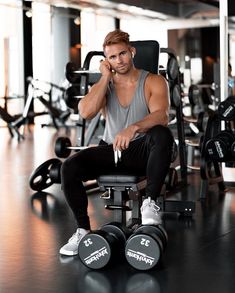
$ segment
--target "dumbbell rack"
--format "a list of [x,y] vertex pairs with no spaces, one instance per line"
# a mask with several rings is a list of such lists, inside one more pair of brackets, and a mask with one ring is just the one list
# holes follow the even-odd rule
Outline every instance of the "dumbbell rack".
[[213,184],[218,184],[219,192],[223,192],[227,189],[226,188],[222,172],[222,162],[220,161],[213,160],[209,157],[207,155],[205,150],[206,144],[208,141],[217,135],[221,132],[221,118],[216,111],[213,115],[209,117],[205,133],[201,143],[201,163],[200,168],[201,182],[200,195],[200,199],[205,199],[208,193],[208,187]]

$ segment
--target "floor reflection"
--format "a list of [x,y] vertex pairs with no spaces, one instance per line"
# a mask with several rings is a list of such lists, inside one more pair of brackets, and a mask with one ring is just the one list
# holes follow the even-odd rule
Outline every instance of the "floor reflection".
[[31,208],[35,215],[42,219],[46,221],[48,221],[50,220],[50,216],[53,211],[57,209],[58,202],[57,201],[53,194],[41,191],[34,193],[31,197]]

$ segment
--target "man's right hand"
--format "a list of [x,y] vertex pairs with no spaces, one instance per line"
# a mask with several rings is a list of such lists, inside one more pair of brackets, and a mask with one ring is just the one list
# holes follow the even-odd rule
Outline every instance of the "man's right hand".
[[104,76],[109,77],[111,80],[112,74],[112,69],[110,63],[106,60],[102,60],[100,61],[100,65],[99,69],[103,77]]

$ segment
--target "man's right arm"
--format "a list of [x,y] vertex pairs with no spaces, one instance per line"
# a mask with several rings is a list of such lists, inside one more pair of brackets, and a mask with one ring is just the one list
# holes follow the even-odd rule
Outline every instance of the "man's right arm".
[[106,61],[101,61],[100,68],[101,74],[102,74],[100,79],[96,84],[92,86],[88,94],[84,96],[81,100],[78,105],[79,113],[84,119],[91,119],[96,116],[97,113],[105,106],[106,102],[106,96],[107,90],[110,80],[112,76],[112,72],[110,71],[110,67],[109,63],[105,60]]

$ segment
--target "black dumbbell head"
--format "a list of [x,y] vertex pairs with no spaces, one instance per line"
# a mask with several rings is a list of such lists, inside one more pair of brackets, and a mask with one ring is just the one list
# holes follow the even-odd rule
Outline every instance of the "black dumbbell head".
[[230,120],[235,119],[235,96],[229,96],[225,101],[221,102],[218,106],[218,113],[221,119],[226,120]]
[[164,251],[167,245],[168,240],[168,236],[166,231],[162,225],[141,225],[135,230],[135,234],[137,232],[150,233],[148,234],[156,233],[154,234],[158,235],[162,242],[163,246],[163,249]]
[[80,99],[81,95],[80,90],[80,85],[77,85],[75,84],[66,89],[65,93],[64,94],[64,99],[67,106],[72,109],[77,110],[78,108],[78,104],[81,98]]
[[125,251],[125,255],[128,262],[131,266],[139,270],[149,270],[156,266],[159,261],[161,257],[167,242],[167,238],[165,233],[164,233],[162,228],[155,226],[145,225],[147,226],[141,226],[137,228],[135,232],[127,241]]
[[65,158],[69,156],[71,152],[71,149],[68,148],[71,147],[71,142],[69,138],[67,137],[59,137],[56,139],[55,146],[54,150],[57,157],[61,158]]
[[124,227],[121,223],[117,222],[112,222],[108,224],[106,224],[103,226],[101,228],[102,231],[105,231],[117,238],[118,241],[121,248],[123,247],[124,249],[127,238],[131,235],[131,230],[126,227]]
[[124,253],[126,240],[130,234],[130,230],[122,226],[121,223],[114,222],[101,226],[100,230],[93,231],[84,237],[79,244],[78,252],[81,260],[87,267],[94,269],[100,269],[105,267],[116,261],[116,262],[124,258]]
[[78,70],[78,66],[74,63],[73,62],[69,62],[66,64],[65,75],[68,81],[72,84],[76,83],[80,83],[81,76],[79,76],[81,75],[74,72],[74,71]]
[[234,137],[232,133],[226,130],[221,132],[213,138],[207,141],[205,146],[206,156],[215,161],[224,161],[226,158],[230,149],[230,147],[233,141],[234,141]]
[[111,259],[112,253],[111,247],[114,240],[112,236],[107,232],[105,231],[97,230],[90,233],[89,233],[83,237],[79,244],[78,251],[79,256],[82,262],[88,267],[92,269],[99,269],[103,268],[109,264]]

